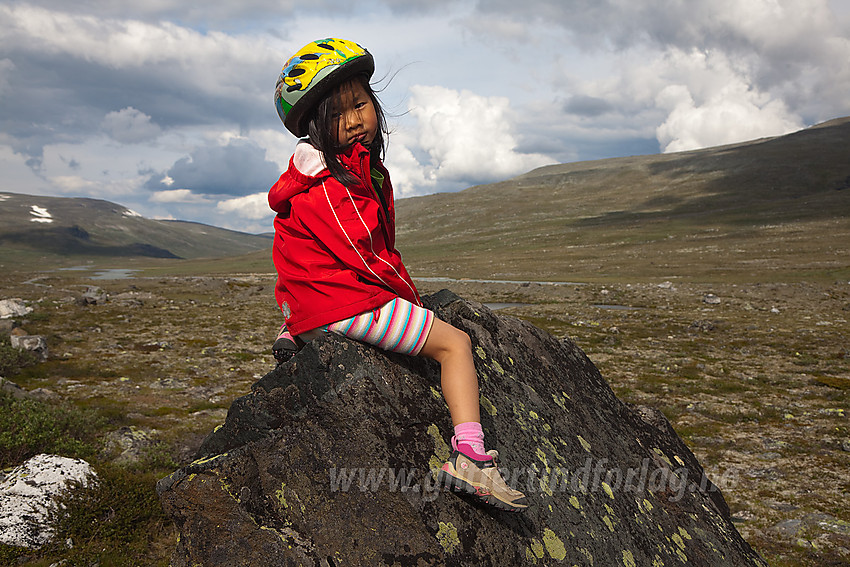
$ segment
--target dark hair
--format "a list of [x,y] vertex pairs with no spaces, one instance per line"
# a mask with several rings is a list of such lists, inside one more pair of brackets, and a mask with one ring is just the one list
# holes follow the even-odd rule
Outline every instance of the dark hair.
[[337,126],[333,116],[335,108],[339,106],[340,98],[344,89],[350,89],[352,81],[357,81],[368,95],[373,103],[377,120],[377,131],[374,139],[369,147],[371,166],[375,166],[379,160],[383,159],[386,147],[386,141],[385,134],[388,134],[385,116],[379,100],[369,81],[369,77],[365,74],[358,74],[350,80],[338,86],[322,99],[311,113],[308,122],[308,136],[312,145],[322,152],[328,170],[335,179],[344,185],[348,185],[356,181],[355,176],[343,166],[338,156],[345,150],[337,145]]

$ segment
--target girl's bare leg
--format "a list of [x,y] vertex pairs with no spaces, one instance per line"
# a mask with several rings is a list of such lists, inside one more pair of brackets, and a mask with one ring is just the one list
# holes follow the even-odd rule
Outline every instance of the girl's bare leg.
[[441,387],[454,425],[467,422],[480,422],[478,382],[473,360],[469,336],[464,332],[439,319],[435,318],[427,339],[419,354],[434,359],[441,364]]

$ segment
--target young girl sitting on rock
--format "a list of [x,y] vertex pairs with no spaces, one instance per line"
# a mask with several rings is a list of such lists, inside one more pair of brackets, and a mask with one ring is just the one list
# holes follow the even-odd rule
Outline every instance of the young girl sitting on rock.
[[442,391],[454,423],[453,452],[439,474],[446,485],[478,495],[482,500],[502,509],[518,511],[527,507],[525,496],[506,485],[495,464],[496,451],[485,451],[483,430],[480,423],[478,384],[468,334],[439,319],[422,305],[419,294],[395,247],[395,221],[393,192],[389,174],[382,163],[387,133],[383,110],[369,82],[375,68],[372,55],[356,43],[332,37],[308,43],[284,64],[274,92],[277,111],[286,128],[300,139],[288,167],[269,192],[269,206],[276,212],[273,257],[278,276],[275,296],[286,319],[274,347],[279,362],[296,352],[295,341],[308,341],[330,331],[386,350],[432,358],[440,363]]

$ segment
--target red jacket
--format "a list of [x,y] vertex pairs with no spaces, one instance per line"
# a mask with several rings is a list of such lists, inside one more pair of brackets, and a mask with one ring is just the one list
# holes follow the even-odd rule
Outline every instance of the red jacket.
[[347,187],[335,180],[324,165],[321,153],[305,140],[297,145],[288,169],[269,191],[269,205],[276,213],[273,259],[278,275],[275,294],[290,331],[294,335],[376,308],[398,296],[421,306],[420,297],[395,248],[395,221],[393,195],[388,173],[381,163],[378,168],[385,177],[382,190],[386,211],[378,198],[372,183],[368,150],[358,143],[340,157],[342,164],[357,177],[357,182]]

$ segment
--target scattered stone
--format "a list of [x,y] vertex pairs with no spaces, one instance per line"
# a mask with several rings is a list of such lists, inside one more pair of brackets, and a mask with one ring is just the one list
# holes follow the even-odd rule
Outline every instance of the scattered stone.
[[76,303],[80,305],[101,305],[107,302],[109,298],[106,291],[96,286],[89,286]]
[[786,519],[769,528],[774,532],[781,536],[788,538],[796,537],[802,527],[803,523],[801,519]]
[[425,298],[426,305],[447,321],[470,334],[480,379],[483,423],[489,446],[500,450],[502,471],[530,497],[530,507],[523,515],[501,512],[436,487],[433,472],[448,457],[452,423],[439,392],[440,368],[434,361],[389,353],[330,334],[314,340],[289,361],[260,379],[249,394],[232,403],[225,422],[206,438],[194,462],[159,481],[157,489],[164,508],[181,534],[171,564],[175,567],[194,565],[352,565],[499,565],[582,564],[611,565],[690,564],[704,566],[766,566],[738,533],[719,489],[711,483],[696,458],[659,410],[628,406],[617,399],[595,366],[574,343],[557,339],[531,325],[443,292]]
[[714,321],[704,320],[697,320],[692,322],[689,328],[691,330],[705,332],[710,332],[716,330],[716,325]]
[[105,437],[103,453],[108,458],[113,455],[118,455],[111,458],[112,462],[119,464],[132,464],[138,462],[148,450],[155,446],[158,442],[156,438],[158,431],[154,429],[147,430],[133,426],[125,426],[115,431],[108,433]]
[[39,335],[16,335],[14,334],[10,336],[11,347],[32,352],[38,356],[41,362],[47,360],[48,356],[48,349],[46,341],[44,337]]
[[22,317],[32,312],[33,308],[26,306],[22,299],[16,298],[10,299],[0,300],[0,319],[7,319],[15,317]]
[[0,392],[2,392],[10,395],[16,399],[22,399],[27,397],[27,392],[17,384],[6,379],[0,376]]
[[721,299],[716,295],[712,293],[705,293],[702,300],[705,304],[714,305],[721,304]]
[[673,284],[673,283],[669,281],[665,281],[657,285],[658,288],[672,291],[676,291],[676,289]]
[[11,473],[0,485],[0,543],[16,547],[37,548],[49,542],[53,537],[55,532],[48,522],[49,512],[55,504],[57,497],[64,493],[74,483],[80,483],[85,486],[97,477],[94,470],[86,461],[51,455],[41,454],[30,459],[15,469]]
[[42,401],[52,402],[61,400],[61,396],[57,393],[51,390],[44,388],[37,388],[28,392],[27,394],[30,398]]

